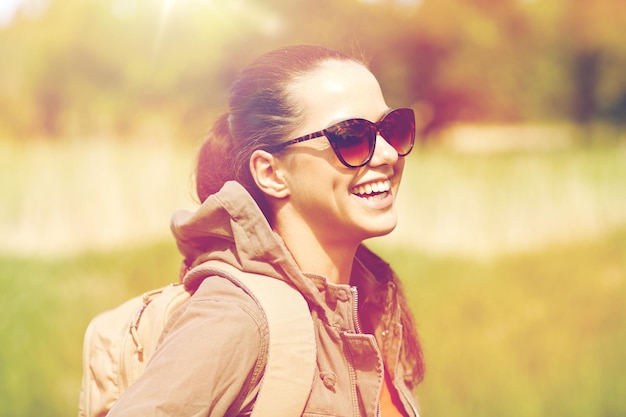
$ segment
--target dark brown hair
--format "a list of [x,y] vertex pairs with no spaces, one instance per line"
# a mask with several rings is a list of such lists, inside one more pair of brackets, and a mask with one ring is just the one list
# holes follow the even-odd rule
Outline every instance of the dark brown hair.
[[[242,71],[231,88],[228,111],[219,117],[200,148],[196,171],[196,190],[200,202],[215,193],[229,180],[236,180],[250,193],[266,216],[268,215],[265,199],[255,183],[249,169],[249,161],[253,151],[283,142],[293,133],[302,122],[303,115],[300,108],[289,95],[289,88],[297,78],[306,74],[328,61],[352,61],[368,67],[363,60],[351,57],[338,51],[318,46],[299,45],[276,50],[263,55]],[[402,311],[403,339],[402,360],[407,373],[407,383],[412,387],[421,381],[424,371],[422,352],[412,314],[401,291],[399,297]]]

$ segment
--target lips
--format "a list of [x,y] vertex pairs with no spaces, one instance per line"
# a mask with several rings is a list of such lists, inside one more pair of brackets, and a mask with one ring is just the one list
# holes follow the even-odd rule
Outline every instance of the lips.
[[386,196],[389,191],[392,183],[388,180],[379,180],[381,181],[372,182],[356,186],[352,188],[351,192],[359,197],[364,198],[373,198],[379,196]]

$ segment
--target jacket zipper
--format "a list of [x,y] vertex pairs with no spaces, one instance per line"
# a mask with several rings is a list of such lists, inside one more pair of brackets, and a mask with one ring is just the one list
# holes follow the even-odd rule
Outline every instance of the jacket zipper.
[[[355,286],[351,286],[351,290],[353,294],[353,320],[356,333],[360,334],[362,331],[358,315],[358,290]],[[377,408],[377,417],[381,417],[380,401]]]
[[358,315],[358,291],[356,287],[355,286],[351,286],[351,290],[353,294],[354,299],[353,302],[353,320],[356,333],[360,334],[362,332]]
[[406,394],[406,393],[403,387],[399,385],[398,390],[403,396],[406,401],[410,406],[412,410],[414,413],[415,417],[420,417],[419,413],[416,406],[414,405],[410,396]]
[[[355,332],[361,335],[362,331],[358,315],[358,290],[355,286],[351,286],[350,289],[353,295],[352,314],[353,321]],[[377,417],[381,417],[380,410],[380,404],[377,411]],[[356,395],[356,393],[353,394]]]
[[[355,330],[358,334],[362,333],[361,327],[358,315],[358,289],[354,286],[352,286],[351,289],[354,298],[353,303],[353,319]],[[399,387],[398,391],[400,392],[410,406],[415,416],[416,417],[420,417],[419,413],[416,406],[413,403],[409,395],[407,395],[402,387]],[[377,416],[381,417],[381,413],[380,404],[379,404],[377,412]]]

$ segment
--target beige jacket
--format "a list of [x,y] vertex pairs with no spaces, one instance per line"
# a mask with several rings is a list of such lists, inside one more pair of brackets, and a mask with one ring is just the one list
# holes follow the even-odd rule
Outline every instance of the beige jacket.
[[[301,272],[279,236],[273,232],[255,202],[237,182],[229,182],[216,194],[208,198],[195,213],[176,212],[172,220],[172,229],[188,268],[210,259],[220,259],[242,269],[276,279],[287,280],[300,291],[309,303],[314,324],[317,346],[317,366],[310,396],[303,416],[374,417],[378,415],[378,404],[385,366],[389,369],[408,416],[417,416],[416,400],[404,382],[404,371],[398,359],[402,335],[395,286],[388,266],[364,247],[359,248],[350,285],[334,285],[321,276]],[[206,278],[191,298],[169,320],[154,355],[141,376],[119,399],[108,416],[244,416],[250,414],[264,369],[268,342],[267,324],[262,313],[250,297],[228,280],[220,277]],[[372,334],[363,333],[364,328],[373,330]]]

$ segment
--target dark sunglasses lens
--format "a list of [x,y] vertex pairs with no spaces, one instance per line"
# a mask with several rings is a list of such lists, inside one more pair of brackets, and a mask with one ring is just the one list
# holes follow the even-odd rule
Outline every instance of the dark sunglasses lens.
[[400,156],[406,156],[412,149],[414,144],[416,131],[415,130],[415,117],[412,109],[397,109],[388,114],[384,119],[381,129],[381,134],[394,148]]
[[373,125],[364,120],[350,120],[336,125],[328,129],[328,135],[333,145],[333,147],[342,161],[349,166],[356,167],[363,165],[370,157],[372,153],[375,141],[375,129]]

